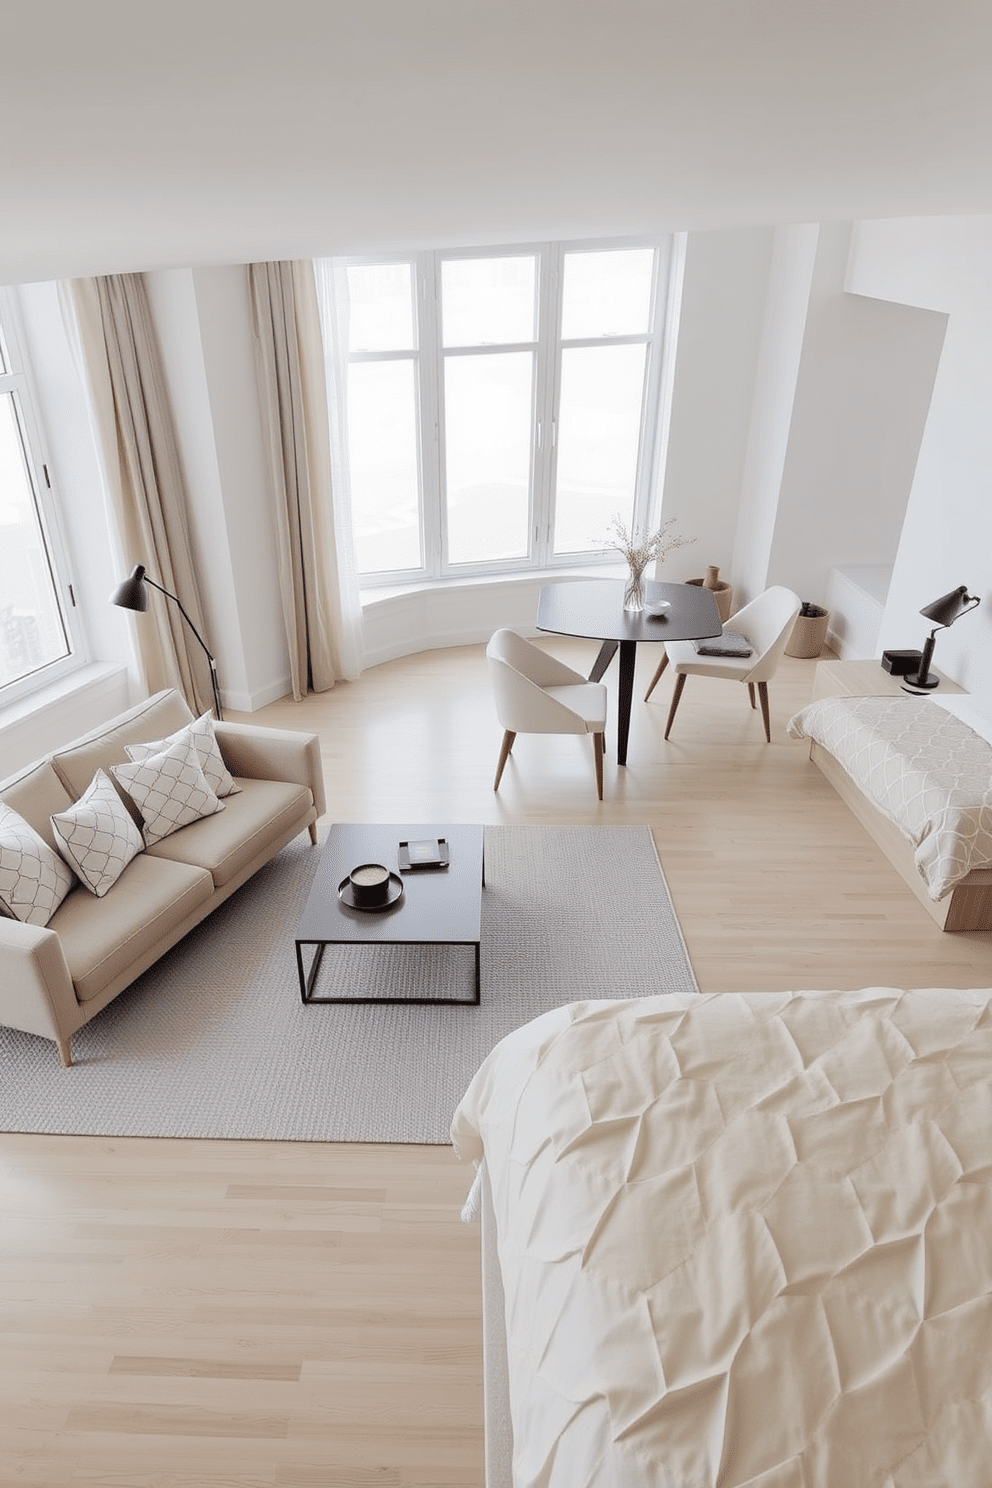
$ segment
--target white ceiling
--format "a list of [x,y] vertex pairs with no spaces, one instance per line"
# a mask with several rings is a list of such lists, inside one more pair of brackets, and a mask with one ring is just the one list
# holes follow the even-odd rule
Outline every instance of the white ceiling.
[[992,4],[985,0],[456,0],[0,0],[0,283],[134,269],[410,247],[622,235],[736,223],[992,212]]

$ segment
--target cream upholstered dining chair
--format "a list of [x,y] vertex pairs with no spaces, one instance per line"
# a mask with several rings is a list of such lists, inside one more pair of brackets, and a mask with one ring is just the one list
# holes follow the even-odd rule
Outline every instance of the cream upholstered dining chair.
[[592,734],[598,796],[603,799],[603,762],[607,701],[606,687],[602,684],[590,681],[511,630],[502,628],[493,635],[486,649],[497,715],[504,732],[493,788],[497,789],[517,733]]
[[[748,684],[751,707],[755,708],[755,686],[759,696],[766,740],[771,743],[770,720],[767,685],[777,668],[801,606],[800,598],[785,586],[772,586],[742,608],[728,620],[725,630],[745,636],[753,650],[747,658],[699,654],[692,641],[665,642],[665,653],[645,696],[646,701],[668,665],[672,664],[676,677],[664,738],[668,739],[687,676],[691,674],[705,675],[739,681]],[[709,644],[718,644],[718,638],[714,638]]]

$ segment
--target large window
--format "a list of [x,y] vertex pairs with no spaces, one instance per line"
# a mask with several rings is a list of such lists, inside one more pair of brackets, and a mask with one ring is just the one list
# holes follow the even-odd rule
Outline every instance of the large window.
[[552,246],[418,255],[391,261],[350,262],[347,266],[347,429],[352,515],[358,569],[364,583],[552,566],[603,557],[609,524],[617,514],[627,523],[647,524],[656,462],[670,254],[668,246]]
[[72,601],[71,586],[66,578],[49,498],[48,469],[38,456],[38,437],[32,423],[30,394],[13,333],[13,316],[9,305],[0,304],[5,317],[0,324],[0,703],[7,702],[57,676],[77,663],[68,614]]

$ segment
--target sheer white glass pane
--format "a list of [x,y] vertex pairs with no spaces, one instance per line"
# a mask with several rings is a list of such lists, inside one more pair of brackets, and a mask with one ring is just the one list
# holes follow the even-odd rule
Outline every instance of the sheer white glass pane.
[[422,567],[414,364],[409,360],[352,364],[348,374],[348,428],[353,526],[357,567],[360,574],[416,569]]
[[462,346],[530,342],[536,338],[536,259],[531,255],[498,258],[445,260],[442,264],[442,311],[443,345]]
[[583,253],[565,253],[564,265],[562,338],[567,340],[615,335],[642,334],[649,330],[654,249],[638,249]]
[[364,351],[410,350],[414,348],[412,266],[407,262],[379,265],[350,266],[347,270],[349,297],[349,323],[348,330],[349,352]]
[[554,540],[555,554],[595,551],[607,538],[609,522],[617,513],[629,525],[633,515],[646,353],[644,344],[564,349],[562,359]]
[[528,554],[532,408],[533,352],[518,352],[477,356],[448,357],[445,362],[445,430],[448,536],[448,555],[450,563],[491,562],[524,557]]
[[26,676],[70,654],[71,650],[60,610],[49,555],[30,482],[12,394],[0,395],[0,685],[5,685]]

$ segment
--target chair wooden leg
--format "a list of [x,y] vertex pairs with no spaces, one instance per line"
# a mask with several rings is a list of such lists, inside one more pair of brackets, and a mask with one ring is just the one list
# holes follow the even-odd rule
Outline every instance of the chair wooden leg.
[[648,689],[645,695],[645,702],[649,699],[654,689],[668,665],[669,659],[666,651],[662,649],[662,658]]
[[749,696],[750,705],[753,710],[756,707],[754,683],[747,683]]
[[769,701],[766,681],[757,684],[765,733],[767,742],[771,743]]
[[686,674],[682,673],[677,675],[671,705],[664,736],[665,740],[668,740],[670,732],[686,681]]
[[309,834],[312,845],[317,845],[318,838],[317,833],[317,824],[315,822],[309,824]]
[[62,1066],[67,1068],[72,1066],[71,1043],[71,1037],[66,1037],[57,1040],[58,1053]]
[[593,735],[594,754],[598,799],[603,801],[603,766],[605,742],[605,734],[598,732]]
[[516,736],[516,732],[505,730],[503,738],[493,787],[494,791],[498,790],[499,785],[502,774]]

